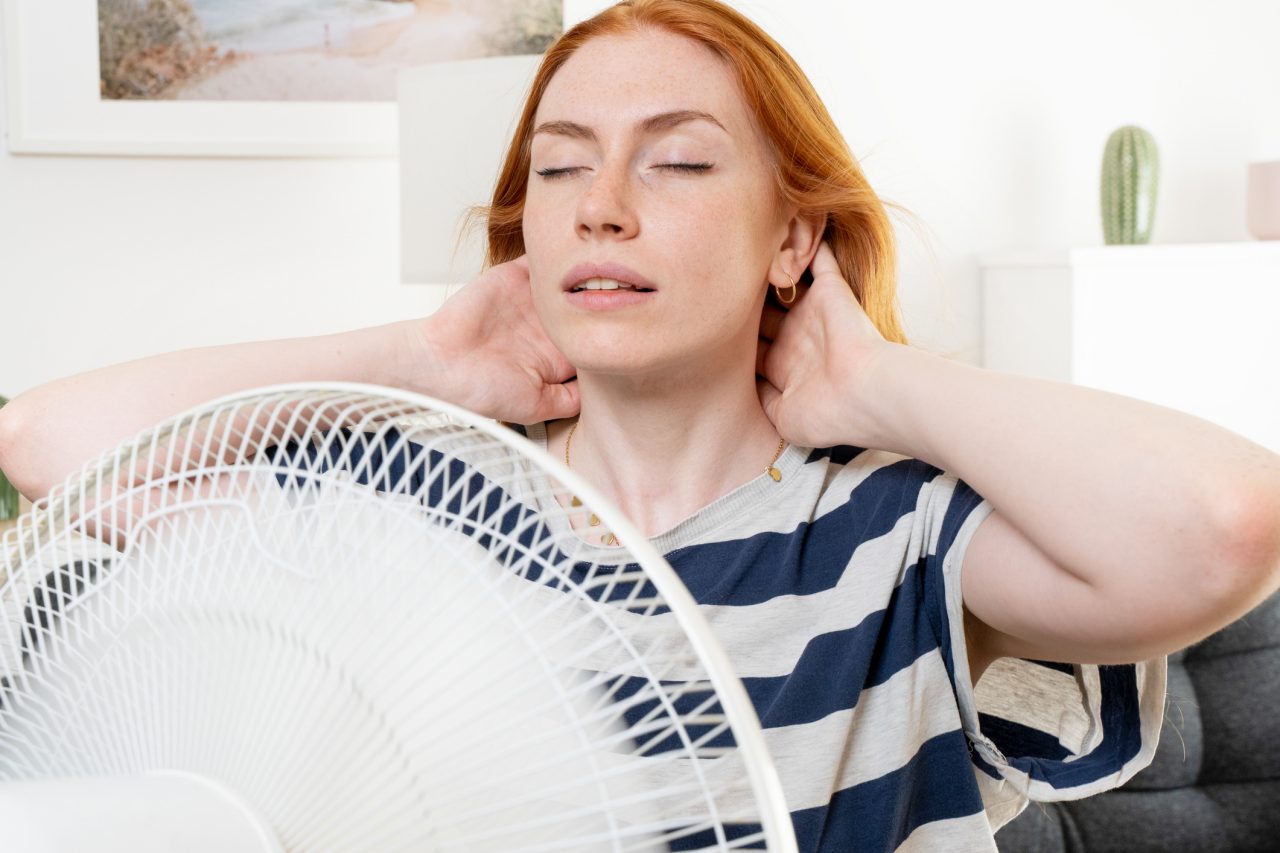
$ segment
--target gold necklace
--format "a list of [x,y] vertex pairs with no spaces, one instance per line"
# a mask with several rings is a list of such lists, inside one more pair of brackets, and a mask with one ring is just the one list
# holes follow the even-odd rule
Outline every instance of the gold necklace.
[[[780,470],[774,466],[784,447],[784,440],[780,437],[778,445],[765,471],[775,482],[780,482],[782,477]],[[580,420],[575,420],[566,438],[565,453],[565,461],[566,467],[571,468],[570,454],[571,442]],[[619,544],[617,538],[611,531],[604,531],[602,535],[602,543],[610,546]],[[592,513],[589,517],[589,525],[593,527],[600,525],[600,520],[596,514]],[[583,506],[581,501],[576,495],[571,498],[571,506],[576,507]]]

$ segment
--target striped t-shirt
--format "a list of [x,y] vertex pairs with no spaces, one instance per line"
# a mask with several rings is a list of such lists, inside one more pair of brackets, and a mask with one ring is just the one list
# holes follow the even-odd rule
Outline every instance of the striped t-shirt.
[[[993,832],[1033,801],[1081,798],[1118,786],[1151,761],[1162,723],[1166,670],[1164,657],[1133,665],[1069,665],[1003,658],[989,667],[976,689],[971,685],[964,637],[960,576],[965,548],[993,507],[963,481],[916,458],[856,447],[812,449],[789,445],[774,464],[782,476],[778,483],[763,473],[650,539],[689,590],[741,678],[762,725],[766,745],[781,781],[802,853],[869,851],[995,851]],[[359,472],[379,471],[372,484],[422,479],[422,471],[406,471],[407,452],[385,460],[380,452],[365,460],[356,452],[345,461]],[[607,563],[617,550],[583,544],[577,558]],[[515,428],[546,450],[545,425]],[[308,455],[316,462],[316,448],[288,444],[285,455]]]
[[[976,690],[971,686],[963,627],[960,577],[965,547],[993,507],[963,481],[920,460],[877,450],[843,447],[816,450],[790,445],[775,464],[783,476],[779,483],[763,473],[650,540],[683,580],[724,647],[759,716],[771,757],[779,773],[801,851],[995,851],[993,832],[1034,800],[1075,799],[1118,786],[1151,761],[1164,712],[1165,658],[1134,665],[1071,665],[1003,659],[988,668]],[[538,424],[516,429],[546,450],[545,426]]]

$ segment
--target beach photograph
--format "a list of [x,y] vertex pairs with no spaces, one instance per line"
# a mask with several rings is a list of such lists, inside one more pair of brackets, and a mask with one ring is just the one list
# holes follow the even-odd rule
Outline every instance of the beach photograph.
[[328,101],[395,101],[397,72],[420,64],[495,56],[539,54],[563,31],[563,0],[98,0],[100,98],[107,100]]

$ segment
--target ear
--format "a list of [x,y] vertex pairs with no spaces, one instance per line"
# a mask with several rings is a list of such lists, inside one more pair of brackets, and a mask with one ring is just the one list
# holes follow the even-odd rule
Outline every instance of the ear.
[[804,272],[808,269],[819,247],[826,225],[826,214],[812,214],[806,215],[795,213],[786,221],[784,237],[770,265],[769,272],[769,282],[783,288],[788,286],[789,281],[799,283]]

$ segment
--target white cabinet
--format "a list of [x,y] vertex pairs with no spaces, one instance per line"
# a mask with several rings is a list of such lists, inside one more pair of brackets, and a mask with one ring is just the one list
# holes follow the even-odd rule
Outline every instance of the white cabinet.
[[1089,247],[1056,252],[1002,253],[979,257],[982,277],[983,367],[1074,383],[1137,398],[1200,416],[1280,453],[1280,241],[1241,243]]

